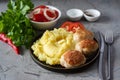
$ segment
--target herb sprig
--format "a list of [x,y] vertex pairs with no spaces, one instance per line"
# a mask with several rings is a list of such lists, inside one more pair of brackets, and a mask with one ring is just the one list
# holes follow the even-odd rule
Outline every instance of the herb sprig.
[[30,1],[32,0],[15,0],[17,1],[10,0],[7,6],[8,8],[5,12],[1,12],[0,19],[0,33],[5,33],[13,42],[16,46],[21,46],[23,45],[28,48],[30,45],[30,44],[32,41],[35,35],[35,33],[34,28],[33,30],[30,22],[30,21],[26,16],[26,15],[29,11],[33,9],[34,6],[32,2]]

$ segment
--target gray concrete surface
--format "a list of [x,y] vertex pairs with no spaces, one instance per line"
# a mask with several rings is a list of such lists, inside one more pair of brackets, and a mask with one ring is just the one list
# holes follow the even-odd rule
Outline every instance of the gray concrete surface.
[[[31,58],[30,56],[30,52],[28,49],[22,48],[22,51],[23,55],[16,55],[12,48],[6,44],[0,41],[0,80],[97,80],[99,79],[98,72],[98,60],[87,69],[82,72],[71,74],[67,74],[53,72],[42,68],[35,63]],[[33,0],[33,2],[35,5],[36,6],[43,4],[47,4],[55,6],[59,8],[62,12],[62,16],[57,25],[55,26],[58,27],[62,24],[62,23],[68,19],[66,16],[66,10],[70,9],[71,8],[78,8],[82,10],[93,8],[97,9],[101,11],[102,15],[98,21],[94,22],[89,22],[84,19],[80,20],[87,28],[93,28],[98,30],[104,34],[108,30],[113,30],[114,32],[114,44],[112,45],[113,47],[113,51],[112,55],[114,59],[112,64],[113,66],[113,78],[110,80],[120,80],[120,8],[119,3],[120,5],[120,0]],[[6,8],[8,0],[0,0],[0,12],[5,11],[7,7]]]

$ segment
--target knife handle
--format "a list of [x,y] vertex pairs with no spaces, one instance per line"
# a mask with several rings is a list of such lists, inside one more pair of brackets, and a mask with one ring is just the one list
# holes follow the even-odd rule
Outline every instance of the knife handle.
[[103,68],[104,63],[103,52],[100,52],[99,63],[99,74],[100,80],[104,80],[104,78],[103,73],[104,75],[103,71],[104,67]]

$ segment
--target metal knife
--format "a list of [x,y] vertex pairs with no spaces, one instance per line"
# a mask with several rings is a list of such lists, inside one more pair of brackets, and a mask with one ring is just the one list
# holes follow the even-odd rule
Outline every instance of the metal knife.
[[104,80],[104,69],[103,71],[104,67],[103,64],[104,66],[104,51],[105,45],[104,38],[101,32],[98,32],[100,39],[100,44],[99,49],[100,53],[99,60],[99,74],[100,80]]

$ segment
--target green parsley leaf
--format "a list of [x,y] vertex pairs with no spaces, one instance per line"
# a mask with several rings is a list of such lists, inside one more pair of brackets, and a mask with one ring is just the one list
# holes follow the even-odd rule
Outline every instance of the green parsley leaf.
[[7,35],[13,42],[16,46],[23,46],[23,45],[27,47],[27,48],[31,46],[30,45],[33,39],[34,39],[35,33],[35,32],[31,25],[30,21],[26,16],[26,15],[29,11],[33,9],[34,6],[32,2],[30,1],[32,0],[15,0],[17,1],[10,0],[7,6],[9,8],[6,11],[1,13],[0,20],[0,33],[2,33],[2,32],[6,34],[7,34]]

